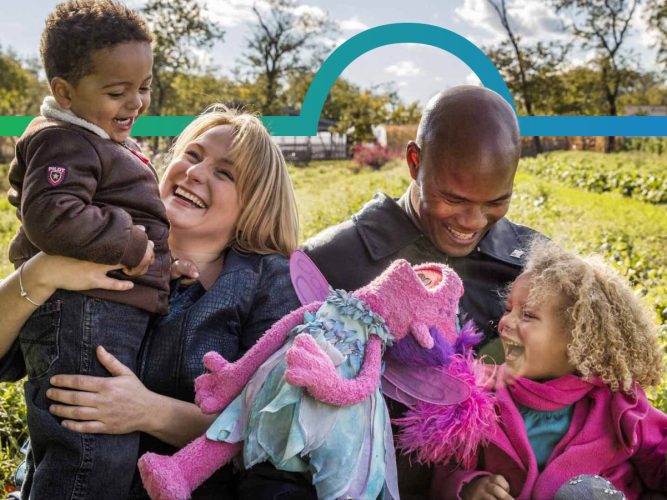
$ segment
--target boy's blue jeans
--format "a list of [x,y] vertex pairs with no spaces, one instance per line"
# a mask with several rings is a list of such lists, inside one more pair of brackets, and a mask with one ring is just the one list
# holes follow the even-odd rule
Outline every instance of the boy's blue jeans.
[[70,431],[61,426],[61,419],[49,413],[48,408],[53,402],[46,397],[50,377],[56,374],[78,374],[100,376],[109,376],[96,357],[95,349],[99,344],[135,372],[139,353],[150,317],[149,313],[131,306],[98,299],[76,293],[59,290],[31,316],[20,332],[19,339],[28,374],[25,390],[29,434],[31,439],[31,452],[28,459],[28,473],[22,491],[22,499],[61,499],[82,500],[123,499],[127,497],[137,461],[139,436],[137,432],[123,435],[85,434]]

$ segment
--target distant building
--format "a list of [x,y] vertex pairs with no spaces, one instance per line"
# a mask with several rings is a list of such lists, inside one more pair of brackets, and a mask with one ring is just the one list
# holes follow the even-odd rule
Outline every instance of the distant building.
[[624,109],[626,116],[667,116],[667,106],[634,105],[627,105]]
[[[330,129],[337,123],[332,120],[321,118],[318,124],[318,131],[316,136],[275,136],[274,139],[280,148],[287,161],[297,164],[306,164],[313,160],[332,160],[347,159],[349,154],[346,134],[331,133]],[[280,114],[294,116],[300,113],[296,110],[288,110]]]

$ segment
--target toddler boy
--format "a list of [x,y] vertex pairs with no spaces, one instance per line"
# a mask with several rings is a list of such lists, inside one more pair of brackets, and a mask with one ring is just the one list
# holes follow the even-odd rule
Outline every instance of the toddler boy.
[[48,410],[50,403],[46,396],[50,377],[57,374],[109,375],[96,359],[95,348],[100,344],[134,371],[151,313],[167,312],[169,270],[168,223],[159,195],[156,172],[129,137],[131,126],[149,106],[152,71],[151,33],[139,14],[112,0],[69,0],[58,5],[47,19],[41,42],[41,55],[52,94],[43,101],[41,116],[34,119],[18,142],[9,175],[11,187],[9,197],[23,225],[10,246],[10,259],[17,268],[39,251],[123,267],[135,285],[128,291],[89,290],[81,293],[58,291],[43,305],[36,304],[22,287],[22,295],[38,307],[18,336],[28,375],[25,390],[32,450],[23,496],[40,499],[126,498],[134,471],[138,446],[138,434],[119,435],[81,434],[65,429]]

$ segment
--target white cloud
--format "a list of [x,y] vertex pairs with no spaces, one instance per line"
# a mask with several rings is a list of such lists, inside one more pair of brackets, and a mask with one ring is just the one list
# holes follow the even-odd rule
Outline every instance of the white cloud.
[[251,8],[255,2],[252,0],[228,0],[221,2],[213,0],[208,0],[206,7],[212,19],[225,28],[229,28],[241,25],[249,22],[253,22],[257,19]]
[[[210,14],[212,19],[218,23],[224,28],[231,28],[256,21],[256,16],[252,9],[254,4],[261,13],[268,13],[270,7],[267,2],[260,0],[225,0],[223,3],[218,0],[207,0],[206,5],[206,9]],[[292,11],[298,18],[305,19],[309,17],[312,19],[323,19],[329,15],[323,9],[317,6],[305,4],[299,4]]]
[[[507,4],[507,12],[511,29],[525,41],[530,43],[560,39],[566,36],[562,26],[564,18],[551,9],[546,9],[544,0],[516,0]],[[463,0],[463,4],[455,9],[455,14],[462,20],[477,28],[484,30],[488,35],[483,43],[496,43],[507,36],[496,12],[487,0]]]
[[359,20],[356,16],[349,19],[339,21],[339,26],[342,31],[360,31],[368,29],[368,25]]
[[311,18],[318,19],[323,19],[327,17],[327,13],[321,8],[317,6],[309,5],[298,5],[294,10],[293,8],[293,13],[298,17],[310,16]]
[[421,70],[417,67],[415,63],[411,61],[400,61],[385,68],[385,71],[389,73],[400,77],[411,76],[415,76],[420,74]]
[[471,72],[465,78],[465,83],[469,85],[481,85],[481,82],[475,73]]

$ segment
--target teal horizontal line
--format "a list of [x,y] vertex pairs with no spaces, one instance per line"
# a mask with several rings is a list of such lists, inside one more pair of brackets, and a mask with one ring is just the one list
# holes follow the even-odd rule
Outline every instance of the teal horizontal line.
[[667,116],[520,116],[519,120],[521,135],[526,136],[667,136]]
[[[522,136],[667,136],[667,116],[522,116],[518,118]],[[139,118],[132,130],[133,136],[176,136],[196,117],[192,116],[145,116]],[[302,136],[317,135],[317,122],[306,119],[302,116],[266,116],[261,119],[274,136]],[[0,116],[0,136],[20,136],[33,117],[27,116]]]

